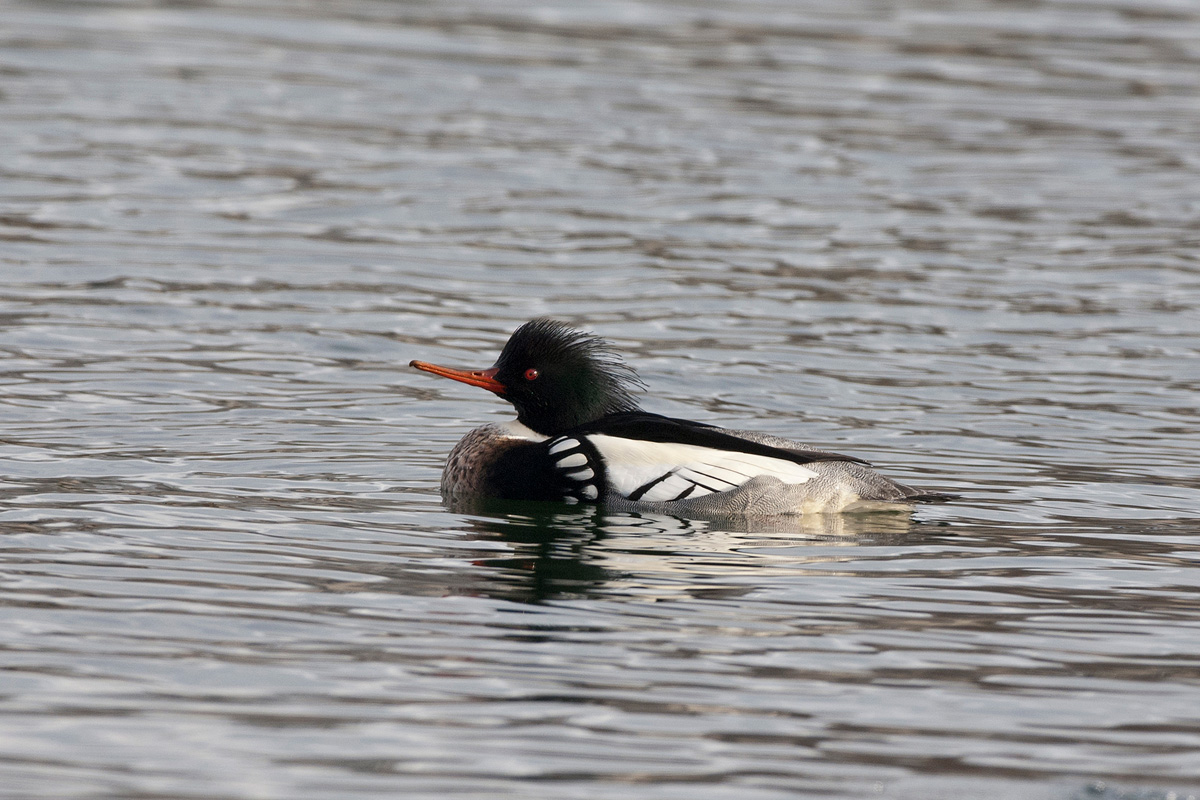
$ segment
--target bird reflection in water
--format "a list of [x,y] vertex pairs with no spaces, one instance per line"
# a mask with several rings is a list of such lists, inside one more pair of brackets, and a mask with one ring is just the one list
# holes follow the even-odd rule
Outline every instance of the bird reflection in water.
[[[674,594],[705,597],[739,595],[753,589],[741,581],[724,585],[721,574],[744,576],[747,569],[776,568],[796,569],[799,564],[832,560],[825,547],[808,557],[797,549],[815,545],[835,545],[843,558],[845,547],[860,544],[876,545],[908,536],[913,525],[911,514],[820,514],[687,520],[667,515],[613,512],[598,506],[565,507],[559,504],[484,499],[452,500],[450,510],[464,514],[470,534],[488,540],[500,539],[511,547],[510,553],[495,557],[473,558],[471,563],[494,571],[487,594],[515,601],[536,603],[554,598],[659,594],[668,583]],[[755,552],[766,547],[772,555]]]

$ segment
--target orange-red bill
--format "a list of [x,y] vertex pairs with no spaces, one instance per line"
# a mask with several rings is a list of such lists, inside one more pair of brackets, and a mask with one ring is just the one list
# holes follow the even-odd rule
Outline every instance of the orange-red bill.
[[467,384],[481,387],[498,394],[505,394],[505,386],[498,381],[494,377],[499,370],[495,367],[486,369],[470,370],[452,368],[414,360],[409,363],[411,367]]

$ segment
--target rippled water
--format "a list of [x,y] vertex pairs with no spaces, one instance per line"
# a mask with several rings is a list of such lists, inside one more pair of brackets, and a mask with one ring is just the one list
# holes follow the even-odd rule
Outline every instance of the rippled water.
[[[641,3],[273,3],[10,3],[0,8],[0,459],[3,623],[0,636],[0,796],[52,798],[653,798],[929,797],[1145,800],[1200,796],[1200,567],[1197,546],[1200,367],[1200,9],[1187,2]],[[515,325],[538,314],[570,320],[615,340],[651,385],[648,409],[788,436],[869,459],[891,477],[966,496],[912,516],[804,518],[734,526],[539,506],[447,510],[436,494],[441,459],[469,426],[510,416],[490,395],[406,369],[408,359],[486,366]]]

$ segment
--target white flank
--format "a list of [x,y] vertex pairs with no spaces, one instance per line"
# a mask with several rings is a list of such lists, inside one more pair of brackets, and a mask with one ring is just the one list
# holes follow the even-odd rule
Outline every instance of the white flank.
[[670,501],[689,490],[687,497],[692,498],[735,489],[755,477],[766,475],[772,476],[787,484],[802,484],[815,477],[817,473],[791,461],[771,457],[685,444],[651,442],[599,434],[585,436],[598,450],[605,462],[610,490],[627,497],[646,484],[658,481],[638,499],[645,501]]

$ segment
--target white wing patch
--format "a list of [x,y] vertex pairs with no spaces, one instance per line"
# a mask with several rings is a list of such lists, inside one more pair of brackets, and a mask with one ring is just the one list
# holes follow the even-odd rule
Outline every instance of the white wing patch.
[[603,467],[595,458],[595,450],[580,440],[584,438],[563,437],[551,441],[547,450],[554,461],[554,469],[569,482],[570,489],[566,498],[568,502],[577,502],[581,500],[593,501],[599,499],[599,486],[597,475],[602,473]]
[[604,460],[609,490],[633,500],[657,502],[678,500],[733,490],[755,477],[770,475],[787,484],[800,484],[816,477],[817,473],[801,465],[784,459],[686,444],[650,442],[600,434],[584,436]]
[[556,463],[559,469],[563,469],[575,467],[585,467],[588,463],[587,456],[581,452],[576,452],[558,459]]

